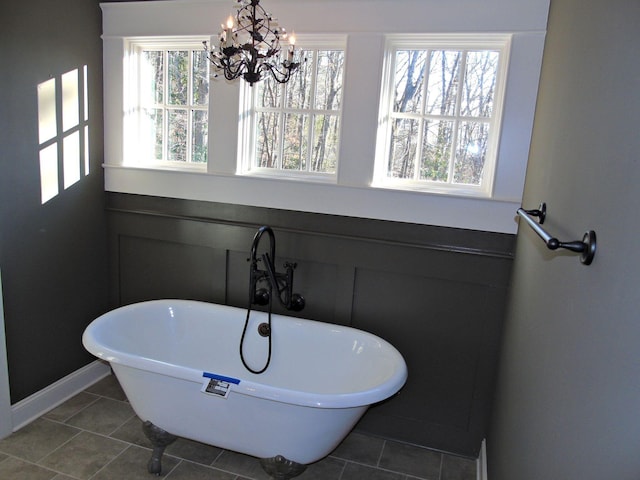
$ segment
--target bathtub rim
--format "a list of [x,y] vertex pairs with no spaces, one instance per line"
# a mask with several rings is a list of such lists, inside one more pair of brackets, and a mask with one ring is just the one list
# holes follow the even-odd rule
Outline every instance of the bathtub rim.
[[[405,360],[396,348],[385,340],[369,332],[356,328],[301,318],[278,315],[298,321],[308,322],[352,332],[380,343],[393,356],[395,368],[393,374],[382,383],[366,390],[343,393],[316,393],[277,387],[245,378],[239,378],[239,384],[229,384],[232,392],[289,404],[318,408],[348,408],[371,405],[386,400],[399,392],[406,382],[408,374]],[[208,372],[118,350],[102,345],[96,335],[99,328],[110,321],[110,317],[118,313],[125,313],[129,310],[142,309],[146,303],[169,307],[178,304],[188,307],[189,305],[202,306],[211,305],[217,308],[244,310],[240,308],[221,304],[192,300],[170,299],[160,299],[138,302],[116,308],[98,317],[87,326],[82,337],[83,346],[95,356],[110,363],[116,363],[142,370],[203,384],[206,380],[204,373],[212,373],[229,377],[228,372]]]

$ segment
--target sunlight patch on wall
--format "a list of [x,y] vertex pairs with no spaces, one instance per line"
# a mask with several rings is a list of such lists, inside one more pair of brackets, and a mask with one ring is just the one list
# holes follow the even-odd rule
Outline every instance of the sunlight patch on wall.
[[41,203],[43,204],[52,198],[58,195],[59,191],[58,182],[58,156],[57,145],[55,143],[40,150],[41,193]]
[[38,105],[39,153],[41,185],[41,204],[45,203],[58,195],[62,189],[67,189],[89,174],[89,129],[88,90],[88,68],[86,64],[80,69],[75,69],[41,83],[37,87]]
[[84,173],[85,175],[89,175],[90,171],[89,152],[89,127],[85,125],[84,130],[84,164],[85,168],[84,169]]
[[[56,79],[51,79],[38,85],[37,91],[38,95],[39,142],[41,147],[39,156],[41,180],[41,202],[43,204],[58,194],[58,161],[57,142],[52,143],[49,141],[57,136],[56,107],[55,95],[56,85]],[[49,142],[48,146],[42,147]]]
[[63,130],[67,131],[79,124],[79,99],[78,70],[76,69],[62,75],[62,120]]
[[63,167],[64,188],[66,189],[80,180],[81,171],[80,152],[80,131],[76,131],[63,138]]
[[51,79],[38,85],[38,110],[39,132],[39,141],[41,145],[57,135],[56,120],[55,95],[55,90],[56,84],[55,79]]

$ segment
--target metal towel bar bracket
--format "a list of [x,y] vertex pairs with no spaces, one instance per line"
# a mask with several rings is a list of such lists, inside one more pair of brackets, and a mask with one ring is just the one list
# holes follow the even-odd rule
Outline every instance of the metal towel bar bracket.
[[[559,248],[567,249],[574,252],[581,253],[581,262],[586,265],[591,265],[596,251],[596,236],[595,231],[591,230],[587,231],[584,235],[582,241],[579,240],[567,242],[563,242],[554,237],[541,227],[545,220],[546,216],[546,205],[543,201],[538,209],[530,210],[518,209],[517,214],[524,219],[545,243],[550,250],[555,250]],[[540,221],[536,222],[533,217],[537,217]]]

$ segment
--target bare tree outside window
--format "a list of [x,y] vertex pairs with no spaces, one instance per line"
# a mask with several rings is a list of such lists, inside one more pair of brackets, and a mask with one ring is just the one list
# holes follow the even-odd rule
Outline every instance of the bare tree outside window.
[[387,176],[393,178],[454,184],[481,185],[488,146],[498,71],[499,51],[490,50],[442,49],[400,49],[395,52],[394,65],[392,110],[390,114],[390,137]]
[[306,60],[288,83],[283,85],[268,77],[250,88],[256,89],[254,102],[255,122],[255,152],[254,167],[292,172],[335,174],[337,165],[340,120],[343,86],[344,50],[305,49],[302,53]]

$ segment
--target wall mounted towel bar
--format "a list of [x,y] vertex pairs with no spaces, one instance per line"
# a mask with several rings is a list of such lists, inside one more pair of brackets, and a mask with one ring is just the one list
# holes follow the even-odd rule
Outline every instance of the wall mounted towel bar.
[[[583,237],[582,241],[561,242],[546,231],[540,225],[544,223],[546,216],[546,204],[541,202],[539,209],[531,210],[518,209],[517,214],[524,219],[545,243],[550,250],[555,250],[559,248],[563,248],[575,252],[581,253],[581,262],[586,265],[591,264],[595,255],[596,249],[596,233],[592,230],[586,232]],[[536,217],[540,220],[537,222],[531,217]]]

